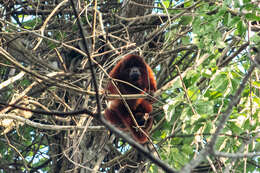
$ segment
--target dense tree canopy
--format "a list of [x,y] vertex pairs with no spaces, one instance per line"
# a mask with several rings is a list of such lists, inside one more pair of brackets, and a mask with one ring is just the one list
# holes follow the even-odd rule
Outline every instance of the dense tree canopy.
[[[153,172],[260,172],[260,5],[258,0],[219,0],[215,1],[205,0],[182,0],[178,1],[168,0],[95,0],[91,1],[76,0],[27,0],[11,1],[0,1],[0,20],[1,26],[0,45],[0,172]],[[149,142],[143,145],[137,144],[129,135],[114,127],[103,118],[105,108],[109,99],[148,98],[146,94],[132,95],[112,95],[105,92],[106,85],[111,78],[107,75],[117,62],[129,53],[140,55],[152,68],[156,77],[158,90],[153,94],[155,101],[151,115],[153,119],[153,127],[150,133]]]

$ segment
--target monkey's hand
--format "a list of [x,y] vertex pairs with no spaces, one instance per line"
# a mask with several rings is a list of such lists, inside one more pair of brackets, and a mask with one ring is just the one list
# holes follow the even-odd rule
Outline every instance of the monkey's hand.
[[149,94],[145,100],[146,100],[150,103],[154,103],[156,100],[154,96],[154,91],[151,91],[147,93]]

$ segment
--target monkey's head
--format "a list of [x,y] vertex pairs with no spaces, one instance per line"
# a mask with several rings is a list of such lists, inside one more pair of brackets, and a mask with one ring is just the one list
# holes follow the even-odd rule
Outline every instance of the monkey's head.
[[123,63],[122,65],[120,74],[122,74],[121,76],[121,80],[124,80],[133,84],[137,86],[142,85],[144,78],[145,77],[142,77],[147,75],[147,72],[146,65],[144,61],[141,57],[135,55],[131,55],[131,58],[130,58]]

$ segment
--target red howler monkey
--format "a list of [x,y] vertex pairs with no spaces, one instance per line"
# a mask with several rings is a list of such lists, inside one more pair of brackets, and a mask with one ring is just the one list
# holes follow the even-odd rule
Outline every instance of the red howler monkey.
[[[118,91],[119,90],[121,94],[141,94],[145,92],[152,94],[157,90],[155,78],[152,70],[146,62],[139,56],[130,54],[126,56],[121,60],[118,63],[112,70],[109,74],[110,77],[124,81],[125,81],[141,89],[141,91],[126,83],[120,82],[116,82],[117,89],[110,80],[106,88],[109,94],[119,94]],[[137,128],[135,123],[129,111],[121,99],[115,99],[109,101],[108,107],[105,111],[105,118],[118,127],[122,130],[129,131],[132,135],[135,140],[142,144],[147,142],[147,138],[145,134]],[[147,135],[153,124],[153,119],[148,115],[152,110],[152,104],[148,100],[144,99],[134,99],[130,100],[125,100],[138,124]]]

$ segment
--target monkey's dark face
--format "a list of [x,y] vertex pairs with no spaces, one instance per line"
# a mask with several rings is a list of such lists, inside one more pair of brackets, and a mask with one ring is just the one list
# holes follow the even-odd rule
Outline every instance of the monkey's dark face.
[[120,73],[121,75],[121,79],[129,82],[133,84],[137,84],[141,82],[142,74],[143,76],[146,71],[146,67],[143,61],[139,59],[133,58],[125,63],[121,68],[121,72]]
[[140,72],[139,68],[135,67],[133,67],[130,69],[129,76],[130,81],[134,82],[135,83],[139,80],[141,76],[141,72]]
[[[141,89],[145,88],[146,87],[145,82],[146,84],[147,69],[146,65],[142,58],[133,56],[130,59],[123,61],[121,65],[118,73],[119,75],[117,79],[119,79],[130,83]],[[138,93],[141,92],[135,89],[134,88],[134,87],[127,84],[122,84],[123,86],[122,88],[128,92],[126,93]]]
[[[144,78],[141,76],[145,75],[145,70],[138,66],[131,66],[133,67],[126,68],[120,73],[120,77],[119,79],[123,80],[130,83],[135,86],[141,89],[143,88],[144,84]],[[126,89],[127,93],[132,93],[132,94],[140,92],[141,91],[136,90],[133,86],[131,86],[128,84],[122,84],[125,91]],[[125,92],[123,91],[122,91],[120,92]]]

